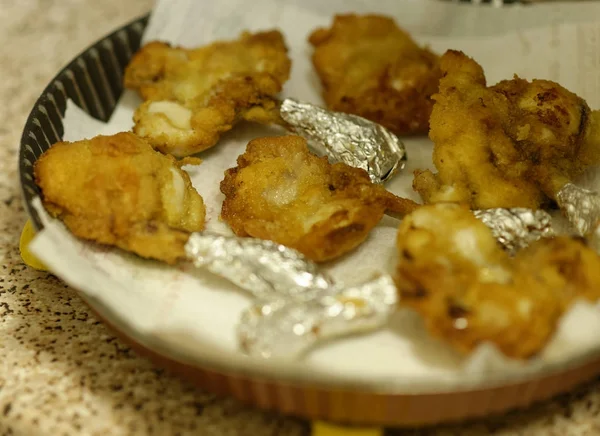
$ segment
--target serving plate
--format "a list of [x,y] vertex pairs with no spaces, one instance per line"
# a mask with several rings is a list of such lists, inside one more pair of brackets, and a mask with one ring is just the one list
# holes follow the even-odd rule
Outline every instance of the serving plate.
[[[421,425],[486,415],[528,405],[564,391],[600,373],[600,356],[597,352],[580,354],[566,365],[546,366],[543,371],[519,377],[488,379],[483,383],[458,389],[421,391],[407,388],[407,383],[332,380],[322,374],[299,374],[290,367],[242,363],[222,353],[205,351],[202,359],[193,359],[169,345],[168,341],[155,340],[130,327],[122,315],[100,298],[81,293],[94,312],[137,350],[162,366],[177,372],[201,386],[216,393],[232,396],[249,404],[307,418],[316,418],[349,423],[395,426],[404,425]],[[64,134],[63,120],[67,106],[67,100],[71,100],[85,112],[97,119],[108,121],[122,92],[122,70],[139,46],[148,17],[144,16],[122,27],[85,50],[70,63],[51,81],[35,104],[24,128],[19,155],[20,179],[27,210],[35,228],[40,231],[44,225],[35,207],[35,199],[40,193],[33,179],[33,165],[37,158]]]

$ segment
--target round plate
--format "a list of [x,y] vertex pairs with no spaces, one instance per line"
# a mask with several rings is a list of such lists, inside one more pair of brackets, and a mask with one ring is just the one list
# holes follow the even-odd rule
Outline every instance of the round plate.
[[[83,298],[98,315],[134,348],[160,365],[177,372],[201,386],[216,393],[232,396],[249,404],[307,418],[316,418],[343,422],[394,426],[403,425],[421,425],[480,416],[525,406],[564,391],[600,373],[600,359],[598,354],[581,356],[566,368],[546,368],[545,372],[526,379],[514,379],[508,384],[499,380],[487,382],[483,388],[444,392],[408,393],[392,386],[335,383],[324,378],[304,379],[286,375],[284,370],[275,374],[256,366],[222,365],[215,359],[191,363],[160,344],[148,342],[144,337],[127,328],[111,309],[96,299],[82,294]],[[26,123],[22,137],[19,156],[20,180],[27,210],[35,227],[41,230],[42,224],[32,202],[40,194],[33,177],[33,164],[44,151],[63,137],[63,119],[68,99],[97,119],[108,121],[123,90],[122,79],[123,71],[133,53],[138,49],[143,31],[149,19],[145,16],[130,23],[97,42],[79,55],[52,80],[35,104]]]

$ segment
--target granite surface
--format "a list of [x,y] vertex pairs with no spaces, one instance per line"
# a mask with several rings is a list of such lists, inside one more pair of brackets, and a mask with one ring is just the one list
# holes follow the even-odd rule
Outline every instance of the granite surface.
[[[96,319],[74,291],[49,274],[32,270],[22,264],[18,251],[18,237],[26,218],[21,202],[17,174],[17,153],[19,138],[28,112],[45,85],[66,62],[90,43],[119,25],[149,10],[152,0],[0,0],[0,63],[1,67],[0,96],[0,245],[0,434],[5,435],[253,435],[306,435],[310,432],[308,423],[250,409],[230,400],[218,399],[155,367],[135,354]],[[600,381],[595,381],[574,392],[526,411],[468,424],[439,427],[434,429],[389,431],[389,435],[600,435]]]

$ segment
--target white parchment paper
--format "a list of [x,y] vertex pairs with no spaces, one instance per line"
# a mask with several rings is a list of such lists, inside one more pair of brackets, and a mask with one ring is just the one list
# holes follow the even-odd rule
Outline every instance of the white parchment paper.
[[[250,305],[250,299],[233,285],[206,272],[167,267],[117,251],[88,244],[73,237],[61,223],[47,217],[37,201],[46,225],[33,242],[31,248],[56,275],[72,285],[112,323],[145,345],[185,361],[279,377],[419,391],[458,389],[526,376],[573,364],[600,349],[600,313],[592,304],[578,303],[562,320],[555,337],[538,358],[526,363],[511,361],[500,355],[493,346],[485,345],[468,357],[461,357],[426,333],[417,314],[402,310],[392,319],[388,328],[370,334],[344,339],[319,347],[300,362],[262,362],[242,356],[237,347],[235,328],[240,313]],[[450,48],[463,50],[483,65],[490,84],[517,74],[526,79],[541,78],[555,80],[586,99],[592,108],[600,108],[600,20],[600,3],[566,3],[498,8],[447,3],[436,0],[303,0],[256,0],[249,2],[242,0],[158,0],[143,41],[159,39],[188,47],[237,36],[242,30],[282,29],[293,61],[291,80],[285,85],[283,95],[321,104],[319,83],[311,65],[307,35],[316,27],[329,25],[335,12],[377,12],[391,15],[418,40],[440,53]],[[223,137],[218,146],[201,154],[204,163],[197,167],[186,168],[207,206],[207,229],[228,232],[228,227],[217,220],[223,198],[218,188],[224,171],[232,166],[251,138],[279,134],[283,131],[244,123]],[[333,276],[350,284],[366,278],[376,271],[391,271],[395,262],[394,240],[398,221],[387,217],[373,230],[367,241],[353,253],[327,266]],[[125,92],[109,123],[98,122],[69,101],[65,119],[65,140],[77,140],[131,129],[133,111],[141,100],[131,92]],[[430,168],[432,145],[427,138],[406,139],[409,160],[406,170],[389,183],[388,188],[397,194],[419,200],[411,188],[413,168]],[[594,174],[587,181],[588,186],[597,186]]]

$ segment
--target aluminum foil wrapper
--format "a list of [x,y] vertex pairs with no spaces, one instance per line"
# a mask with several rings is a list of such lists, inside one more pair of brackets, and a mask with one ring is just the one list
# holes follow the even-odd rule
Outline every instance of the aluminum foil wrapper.
[[251,293],[255,298],[263,300],[277,300],[283,298],[294,298],[300,300],[310,300],[332,288],[332,280],[320,271],[316,265],[297,251],[276,243],[257,239],[202,233],[192,233],[185,247],[187,257],[197,267],[203,267],[216,274],[223,277]]
[[277,358],[292,359],[300,356],[319,342],[351,334],[373,330],[384,326],[388,321],[389,317],[396,309],[398,297],[396,287],[391,277],[386,274],[375,279],[354,287],[340,288],[334,293],[325,292],[322,296],[309,301],[290,299],[280,299],[256,305],[244,312],[238,327],[238,338],[242,349],[249,355],[265,358]]
[[600,195],[596,192],[578,186],[571,183],[568,183],[561,188],[557,194],[556,199],[558,205],[580,236],[584,236],[594,229],[600,221]]
[[312,145],[328,156],[332,161],[345,163],[351,166],[365,169],[374,183],[382,183],[389,179],[399,170],[403,168],[407,157],[405,147],[398,137],[382,126],[358,116],[348,114],[329,111],[315,105],[299,102],[288,98],[283,101],[280,108],[280,115],[287,124],[288,129],[310,141]]
[[546,212],[542,210],[534,210],[523,208],[513,208],[509,209],[499,208],[479,210],[473,211],[474,215],[490,228],[494,236],[498,241],[509,253],[513,254],[522,249],[527,247],[533,242],[542,238],[553,237],[555,233],[552,227],[552,217]]

